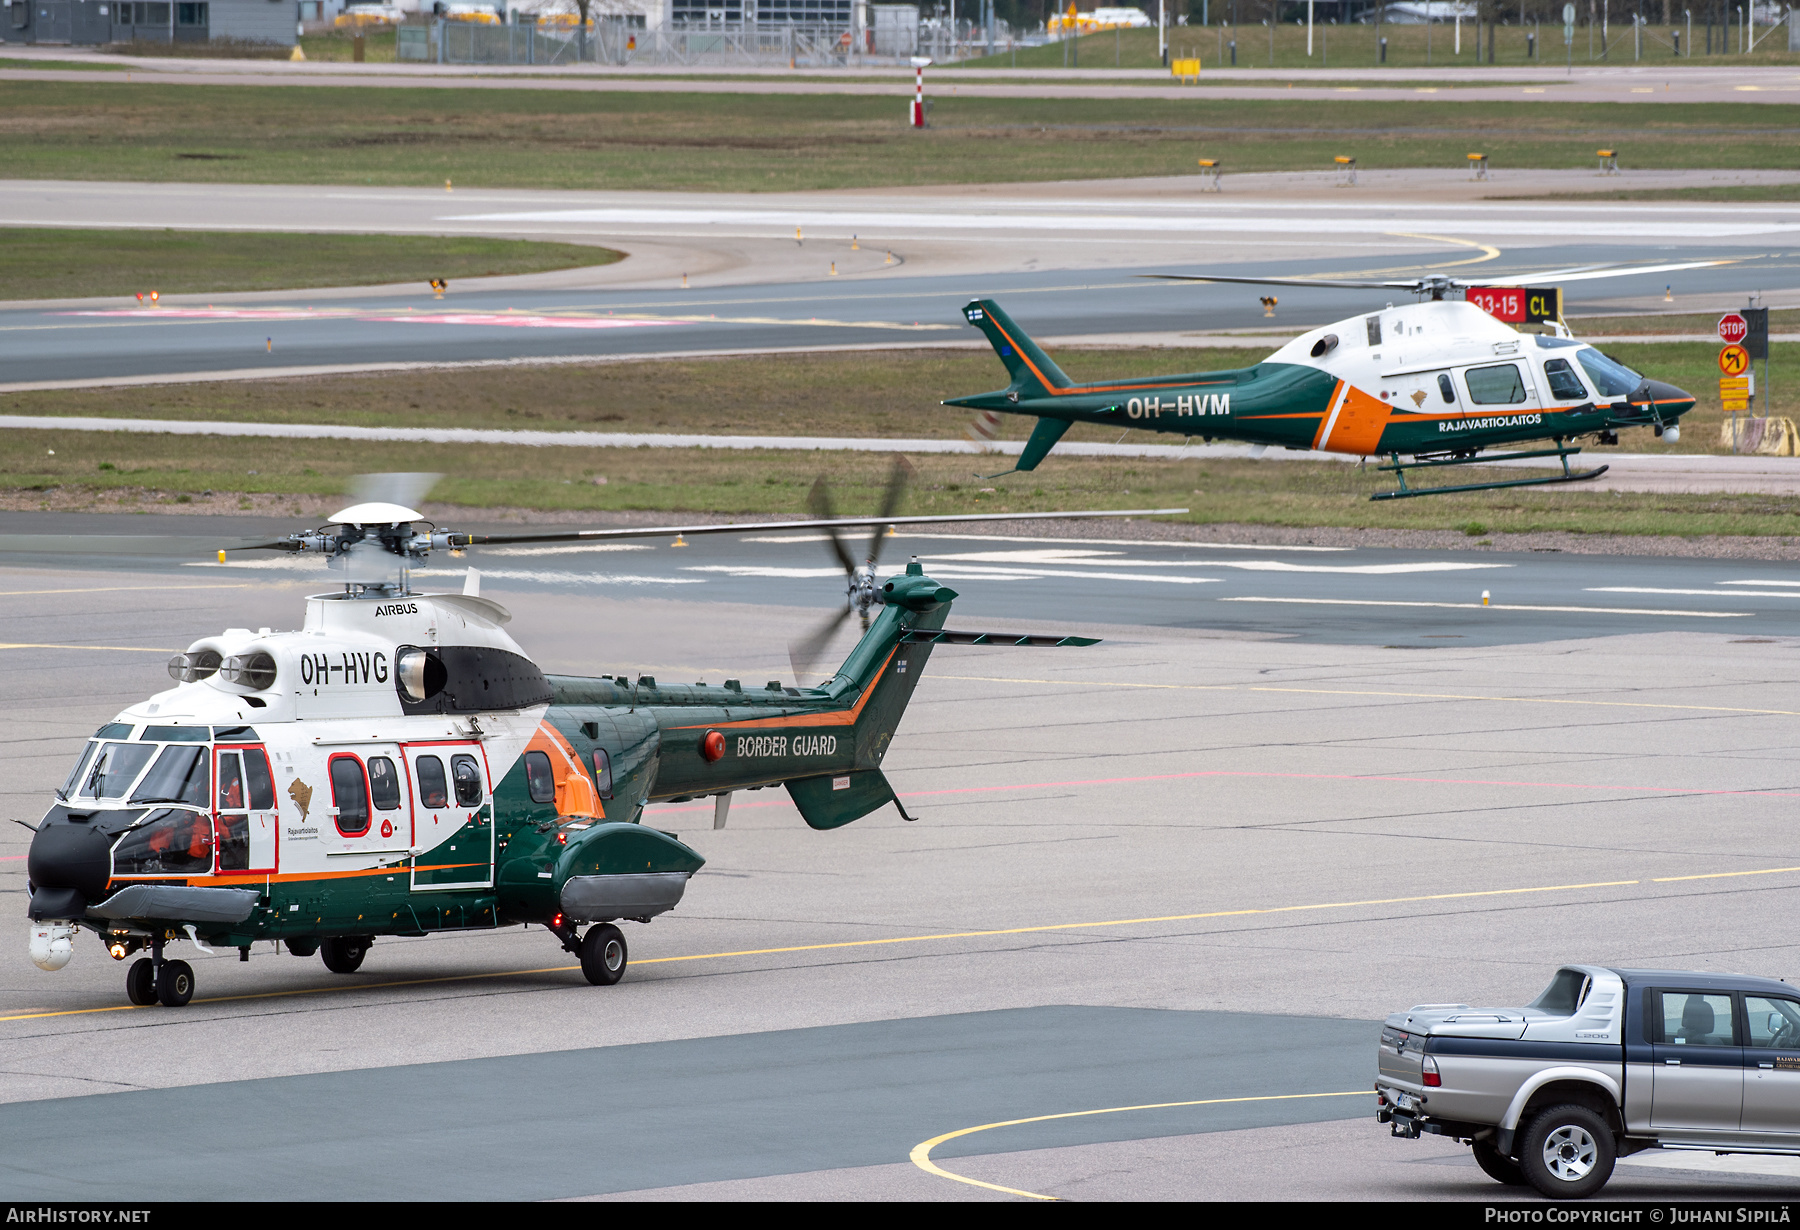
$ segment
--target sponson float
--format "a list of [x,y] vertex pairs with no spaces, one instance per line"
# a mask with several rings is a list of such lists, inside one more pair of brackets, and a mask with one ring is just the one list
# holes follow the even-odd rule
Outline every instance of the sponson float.
[[376,937],[540,923],[573,953],[593,984],[616,983],[628,962],[619,920],[646,921],[677,906],[703,858],[673,835],[641,823],[646,803],[715,796],[715,825],[723,825],[732,791],[783,785],[813,829],[832,830],[897,799],[879,766],[935,643],[1091,644],[1079,638],[1005,636],[943,629],[954,593],[911,566],[877,583],[873,565],[886,524],[959,518],[874,518],[780,523],[824,527],[842,559],[841,526],[875,526],[867,563],[850,568],[846,613],[879,611],[842,667],[822,687],[660,684],[653,678],[547,676],[507,633],[508,611],[481,594],[474,570],[462,593],[414,593],[409,568],[433,549],[493,542],[754,530],[767,526],[699,526],[484,536],[436,531],[408,506],[374,500],[344,510],[320,531],[240,546],[325,553],[344,574],[343,590],[309,597],[299,631],[234,629],[200,639],[168,664],[177,685],[127,709],[94,733],[37,829],[29,851],[31,959],[45,971],[63,968],[84,931],[130,965],[126,983],[132,1004],[185,1005],[195,991],[192,967],[165,954],[171,941],[248,951],[256,940],[275,940],[341,974],[357,970]]

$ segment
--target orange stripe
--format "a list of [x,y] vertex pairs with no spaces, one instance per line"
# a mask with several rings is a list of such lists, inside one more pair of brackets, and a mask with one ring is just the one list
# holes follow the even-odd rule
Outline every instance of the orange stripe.
[[[252,885],[266,883],[296,883],[312,881],[326,881],[410,872],[428,872],[488,866],[485,862],[410,866],[403,863],[371,869],[300,873],[222,875],[184,878],[187,886],[200,887],[227,885]],[[115,877],[111,883],[126,886],[144,881],[126,877]],[[173,877],[158,877],[155,882],[164,882]]]
[[1022,362],[1028,367],[1052,396],[1057,396],[1138,389],[1154,390],[1167,388],[1172,389],[1190,387],[1209,387],[1228,384],[1235,385],[1236,380],[1198,381],[1181,381],[1150,383],[1133,383],[1109,385],[1072,385],[1066,388],[1059,388],[1038,369],[1027,353],[990,314],[988,319],[1009,343]]
[[779,727],[853,725],[875,690],[898,649],[896,644],[890,651],[875,679],[862,693],[852,707],[819,714],[806,714],[775,718],[745,719],[737,721],[667,728],[671,730],[730,728],[753,726],[760,728]]

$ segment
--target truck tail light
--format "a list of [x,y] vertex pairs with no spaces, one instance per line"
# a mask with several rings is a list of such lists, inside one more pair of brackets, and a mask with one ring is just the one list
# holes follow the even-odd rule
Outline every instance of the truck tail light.
[[1431,1056],[1425,1056],[1422,1062],[1422,1082],[1424,1086],[1434,1088],[1441,1087],[1441,1079],[1436,1062]]

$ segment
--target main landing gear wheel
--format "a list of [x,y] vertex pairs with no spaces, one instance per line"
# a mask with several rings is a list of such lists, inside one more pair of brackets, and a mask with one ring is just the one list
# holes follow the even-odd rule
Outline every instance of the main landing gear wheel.
[[580,959],[584,975],[591,984],[601,986],[614,985],[623,976],[628,962],[628,954],[626,942],[620,930],[611,924],[598,924],[589,929],[581,944]]
[[319,941],[315,939],[288,939],[283,942],[289,954],[299,957],[309,957],[315,954],[319,948]]
[[1582,1105],[1562,1105],[1550,1109],[1533,1118],[1521,1145],[1521,1167],[1529,1184],[1549,1199],[1582,1199],[1597,1193],[1611,1175],[1617,1155],[1612,1131],[1600,1115]]
[[126,989],[129,1003],[139,1006],[148,1006],[157,1002],[155,982],[155,969],[153,961],[148,958],[140,958],[129,967],[126,980]]
[[372,937],[335,937],[323,939],[319,947],[320,955],[329,971],[340,974],[350,974],[356,972],[366,956],[372,941]]
[[195,985],[193,972],[186,962],[178,960],[164,962],[155,980],[156,999],[164,1006],[173,1008],[186,1005],[192,998]]
[[1510,1186],[1523,1186],[1527,1181],[1519,1163],[1499,1152],[1489,1141],[1476,1140],[1472,1147],[1474,1159],[1486,1175],[1498,1182]]

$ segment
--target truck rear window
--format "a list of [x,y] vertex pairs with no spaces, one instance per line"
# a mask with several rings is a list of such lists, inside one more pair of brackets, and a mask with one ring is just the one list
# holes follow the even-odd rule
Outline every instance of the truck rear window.
[[1579,970],[1565,968],[1558,970],[1548,987],[1528,1007],[1548,1015],[1565,1017],[1574,1015],[1585,999],[1591,986],[1591,977]]

